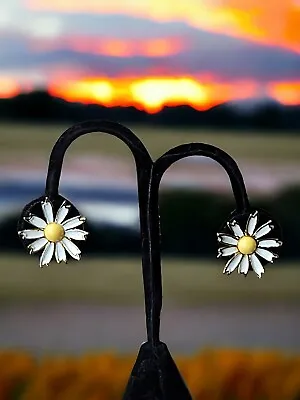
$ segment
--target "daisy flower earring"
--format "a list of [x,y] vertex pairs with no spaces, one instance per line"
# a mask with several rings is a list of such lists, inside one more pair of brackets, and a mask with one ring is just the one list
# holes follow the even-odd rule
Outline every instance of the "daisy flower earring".
[[280,236],[280,231],[278,226],[275,222],[268,218],[266,222],[258,226],[258,221],[261,217],[265,219],[266,215],[257,211],[250,214],[245,225],[245,229],[242,229],[243,221],[243,215],[239,224],[237,221],[237,217],[228,222],[224,232],[217,234],[218,241],[222,246],[218,251],[218,257],[231,257],[226,264],[223,273],[230,275],[237,267],[238,273],[246,275],[251,268],[257,275],[260,279],[264,271],[263,265],[268,262],[273,263],[274,259],[278,258],[278,254],[269,249],[282,247],[282,242],[279,237],[269,236],[276,233]]
[[36,253],[43,250],[40,259],[40,267],[48,266],[54,255],[58,264],[62,261],[67,262],[67,253],[74,259],[79,260],[81,256],[81,251],[78,247],[72,240],[81,241],[86,240],[88,232],[77,228],[86,221],[86,218],[79,215],[70,218],[66,220],[68,214],[72,207],[66,200],[63,201],[54,216],[53,206],[48,198],[44,198],[42,201],[34,202],[34,209],[40,204],[42,213],[41,217],[30,212],[26,212],[22,219],[24,221],[32,226],[32,228],[19,230],[18,234],[22,240],[26,242],[34,240],[26,246],[30,254]]

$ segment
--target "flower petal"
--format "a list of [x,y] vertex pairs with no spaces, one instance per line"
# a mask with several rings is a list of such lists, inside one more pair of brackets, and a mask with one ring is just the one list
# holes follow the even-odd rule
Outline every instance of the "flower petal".
[[70,239],[79,240],[86,240],[86,238],[88,234],[89,233],[83,230],[77,229],[70,229],[65,231],[65,236]]
[[269,233],[274,227],[271,220],[269,220],[269,221],[256,230],[253,235],[254,238],[257,239]]
[[247,275],[249,268],[249,259],[248,255],[244,255],[240,263],[238,270],[239,273],[242,274]]
[[64,246],[59,242],[57,242],[55,246],[55,256],[57,263],[60,263],[62,261],[67,262],[66,258],[66,254]]
[[250,214],[246,225],[246,231],[249,236],[252,236],[254,231],[257,224],[258,218],[258,213],[256,210],[254,213]]
[[223,234],[217,233],[218,241],[225,244],[236,245],[237,245],[238,241],[237,239],[232,236],[226,235],[227,234]]
[[224,268],[223,273],[231,274],[237,267],[239,264],[243,256],[242,254],[238,253],[232,257],[227,263]]
[[243,236],[244,236],[244,234],[241,228],[238,223],[235,220],[231,222],[228,222],[228,225],[232,231],[235,236],[235,237],[240,238]]
[[30,254],[37,252],[43,248],[48,242],[48,240],[44,237],[32,242],[29,246],[28,244],[28,248],[30,252]]
[[80,260],[81,254],[81,252],[79,248],[72,242],[67,238],[63,238],[61,242],[64,247],[71,256],[72,257],[77,260]]
[[78,216],[71,218],[66,221],[63,223],[62,224],[65,230],[65,231],[69,229],[75,228],[80,225],[84,223],[86,220],[86,218],[81,216]]
[[40,267],[47,266],[48,266],[53,256],[54,251],[55,247],[55,243],[51,242],[48,242],[40,258]]
[[253,253],[254,254],[249,255],[251,264],[252,267],[254,272],[256,273],[259,278],[261,278],[261,276],[264,272],[264,269],[262,265],[257,256]]
[[264,240],[258,241],[258,247],[263,248],[279,247],[283,244],[282,241],[281,241],[277,239],[268,239]]
[[273,263],[274,259],[273,261],[274,258],[278,258],[278,255],[273,253],[270,251],[265,249],[259,248],[257,248],[255,253],[257,254],[266,260],[272,263]]
[[55,222],[61,224],[63,222],[67,215],[71,207],[71,205],[67,204],[66,205],[66,201],[64,201],[58,210],[56,215]]
[[229,246],[231,247],[226,247],[220,248],[218,249],[218,253],[217,257],[220,258],[218,257],[224,256],[222,257],[230,256],[238,252],[237,247],[235,246]]
[[48,224],[53,222],[53,211],[52,206],[48,199],[46,198],[47,199],[40,204],[42,204],[42,208],[44,216]]
[[44,232],[41,230],[37,230],[31,229],[33,230],[27,230],[19,231],[18,233],[22,239],[36,239],[44,237]]
[[31,214],[29,216],[25,217],[24,218],[25,221],[29,223],[38,228],[43,229],[45,228],[47,224],[46,223],[44,220],[38,217]]

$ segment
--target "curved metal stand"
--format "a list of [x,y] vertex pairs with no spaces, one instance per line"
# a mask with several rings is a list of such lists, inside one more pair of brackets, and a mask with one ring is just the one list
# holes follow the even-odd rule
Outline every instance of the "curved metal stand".
[[132,131],[119,124],[106,121],[88,121],[69,128],[59,138],[53,148],[50,157],[44,197],[34,201],[25,207],[23,215],[29,212],[31,204],[35,204],[45,197],[54,203],[62,200],[59,191],[59,184],[65,153],[72,142],[81,136],[94,132],[102,132],[119,138],[128,146],[132,153],[136,164],[140,220],[140,228],[145,306],[147,340],[141,347],[126,388],[123,400],[190,400],[191,396],[177,368],[165,343],[160,341],[160,317],[162,306],[162,284],[160,238],[161,236],[159,218],[159,186],[163,175],[174,162],[190,156],[203,156],[211,158],[220,164],[226,171],[230,180],[236,204],[236,208],[232,214],[235,218],[248,216],[250,212],[250,206],[242,175],[235,161],[226,153],[220,149],[209,144],[197,143],[184,144],[171,149],[154,162],[145,147]]

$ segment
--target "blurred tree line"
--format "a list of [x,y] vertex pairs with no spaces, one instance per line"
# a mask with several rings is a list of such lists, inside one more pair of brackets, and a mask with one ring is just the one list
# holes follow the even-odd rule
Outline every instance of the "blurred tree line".
[[[216,255],[217,245],[216,234],[235,207],[233,197],[226,197],[204,192],[175,190],[161,193],[160,204],[163,254],[167,255],[187,257],[212,257]],[[251,206],[265,209],[282,225],[284,245],[280,257],[291,260],[300,258],[299,246],[300,242],[300,186],[292,187],[277,195],[270,194],[269,198],[251,199]],[[118,256],[140,254],[140,240],[138,232],[122,229],[104,227],[96,230],[93,226],[87,224],[84,228],[90,232],[87,242],[81,244],[82,250],[89,255],[102,254]],[[0,225],[0,250],[23,251],[16,230],[17,218],[18,216],[7,219],[6,223]]]
[[[211,257],[215,254],[218,246],[216,234],[228,219],[231,213],[235,208],[234,198],[230,197],[218,196],[214,194],[195,191],[179,191],[166,193],[161,199],[161,209],[162,247],[164,252],[168,254]],[[265,209],[281,226],[283,235],[284,245],[281,253],[281,257],[287,259],[300,259],[300,253],[298,250],[300,242],[300,214],[299,210],[300,198],[300,186],[298,187],[291,187],[280,193],[275,195],[270,194],[268,197],[254,198],[250,199],[252,207]]]
[[19,122],[37,122],[52,123],[63,122],[74,123],[90,119],[108,119],[126,123],[145,124],[149,125],[185,126],[210,127],[216,129],[253,129],[279,131],[285,130],[300,131],[300,106],[284,106],[271,100],[253,108],[249,108],[249,104],[244,104],[246,112],[229,104],[225,104],[214,107],[206,111],[199,111],[187,106],[167,107],[155,114],[149,114],[132,107],[117,107],[109,108],[94,104],[86,105],[79,103],[71,103],[55,97],[44,91],[37,91],[21,95],[8,99],[0,99],[0,120]]

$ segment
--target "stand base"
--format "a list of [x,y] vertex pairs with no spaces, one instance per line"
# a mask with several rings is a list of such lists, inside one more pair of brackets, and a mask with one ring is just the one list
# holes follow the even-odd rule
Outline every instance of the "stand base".
[[126,388],[123,400],[192,400],[192,398],[165,343],[161,342],[154,347],[148,342],[144,342],[141,347]]

